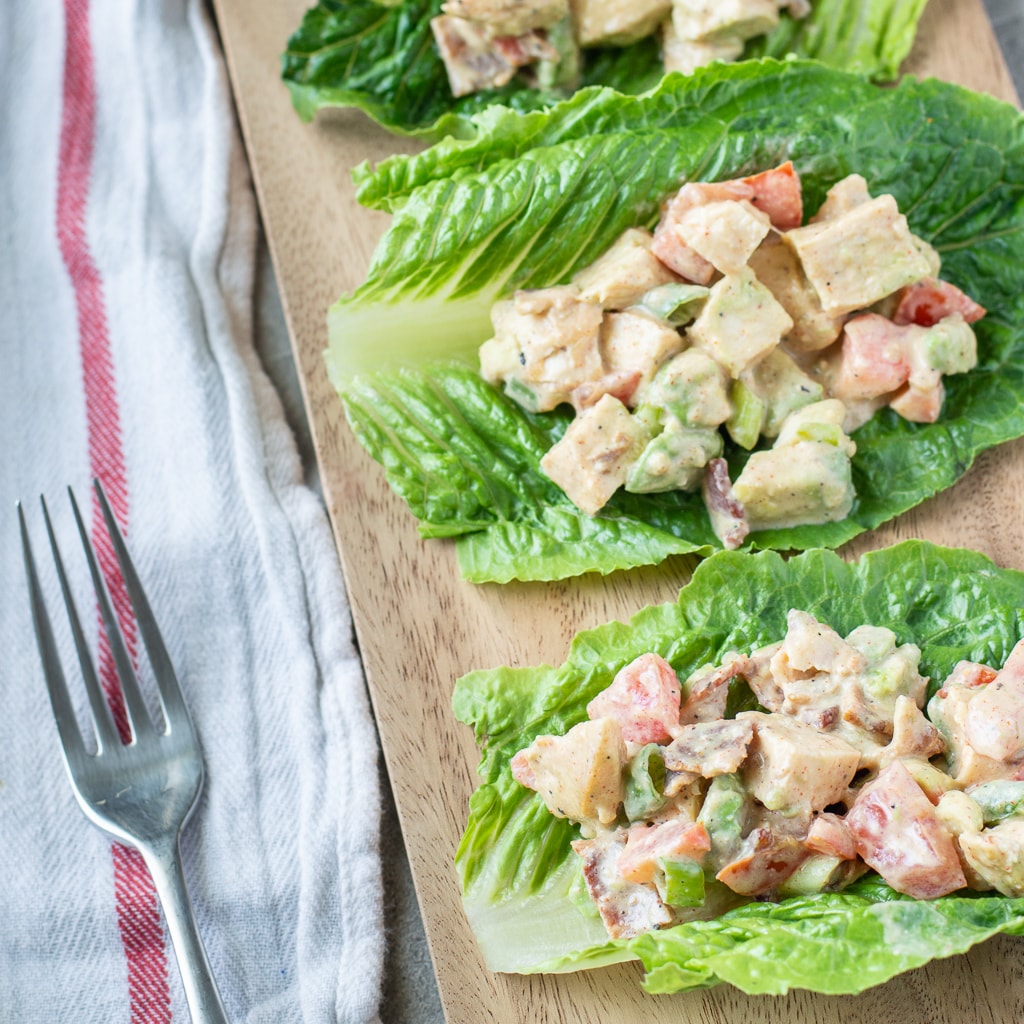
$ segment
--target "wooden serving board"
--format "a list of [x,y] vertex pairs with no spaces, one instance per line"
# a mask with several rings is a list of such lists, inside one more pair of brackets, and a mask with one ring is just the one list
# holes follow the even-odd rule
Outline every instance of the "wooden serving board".
[[[506,664],[561,663],[576,631],[614,619],[626,620],[644,605],[674,599],[694,563],[681,557],[659,567],[550,584],[472,585],[460,580],[451,543],[419,539],[414,519],[351,435],[322,365],[327,307],[338,295],[357,287],[388,218],[357,206],[348,171],[353,165],[417,145],[384,133],[358,112],[327,112],[310,125],[300,124],[278,75],[280,53],[305,10],[306,0],[214,0],[263,217],[304,391],[324,491],[342,562],[372,699],[448,1024],[575,1022],[592,1024],[796,1021],[818,1024],[902,1024],[988,1021],[1004,1024],[1024,1020],[1024,941],[994,940],[965,957],[935,963],[858,997],[830,998],[799,992],[786,997],[750,998],[727,986],[670,997],[649,997],[639,988],[640,968],[633,964],[557,977],[493,975],[485,969],[462,911],[453,858],[479,761],[471,732],[453,718],[449,700],[454,679],[471,669]],[[844,549],[847,557],[912,536],[983,551],[1002,565],[1024,569],[1024,442],[989,451],[955,488]],[[979,0],[931,0],[906,70],[945,78],[1016,102],[1016,95]]]

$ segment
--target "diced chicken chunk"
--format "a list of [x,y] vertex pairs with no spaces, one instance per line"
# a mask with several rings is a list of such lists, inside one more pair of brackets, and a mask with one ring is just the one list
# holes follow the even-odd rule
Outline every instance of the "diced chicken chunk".
[[688,332],[693,343],[706,350],[735,377],[772,350],[793,326],[792,320],[768,289],[758,281],[748,266],[738,272],[726,275],[711,288],[706,305]]
[[[1021,656],[1019,643],[1011,653],[1002,671],[1010,670],[1003,680],[1003,688],[989,694],[989,688],[1003,673],[990,674],[993,670],[967,662],[959,663],[950,677],[928,703],[928,717],[942,735],[950,774],[963,789],[997,779],[1012,779],[1024,774],[1024,762],[1019,749],[1020,726],[1016,676],[1020,673]],[[1002,755],[1014,750],[1009,759],[991,754]],[[976,710],[973,702],[983,698]],[[976,742],[980,743],[984,750],[977,748]]]
[[445,14],[481,23],[492,36],[517,36],[536,28],[549,28],[570,15],[568,0],[487,0],[448,0],[441,6]]
[[644,429],[631,417],[623,403],[606,394],[597,404],[582,411],[569,426],[563,436],[541,459],[541,468],[548,477],[562,488],[575,505],[588,514],[596,514],[610,499],[616,490],[625,482],[629,467],[641,452],[645,439]]
[[851,174],[842,179],[828,190],[825,200],[814,215],[810,219],[810,223],[819,223],[839,219],[856,207],[869,202],[871,198],[866,181],[860,174]]
[[578,723],[562,736],[539,735],[530,746],[514,755],[511,762],[512,776],[523,785],[537,792],[553,815],[581,822],[608,824],[615,820],[623,798],[623,767],[626,762],[626,750],[618,722],[610,717]]
[[687,725],[679,729],[674,739],[665,749],[663,755],[666,767],[674,771],[685,771],[707,778],[736,772],[745,759],[754,734],[754,725],[751,721],[731,720],[721,720]]
[[667,742],[678,728],[681,692],[678,677],[670,664],[657,654],[649,653],[640,656],[621,669],[608,687],[591,700],[587,707],[588,716],[592,719],[611,717],[619,722],[623,737],[626,741],[644,744]]
[[718,38],[734,38],[743,40],[772,31],[778,24],[778,4],[773,0],[673,0],[672,17],[676,31],[681,38],[697,40],[712,40]]
[[880,775],[861,790],[846,817],[847,824],[854,836],[860,856],[896,890],[919,899],[933,899],[964,887],[966,882],[952,837],[940,820],[934,807],[900,760],[889,765]]
[[519,68],[538,60],[556,60],[559,54],[538,32],[525,30],[521,33],[497,34],[486,24],[450,14],[442,14],[431,19],[430,24],[448,79],[453,96],[459,97],[490,88],[499,88],[508,83]]
[[808,279],[817,293],[825,313],[837,316],[867,307],[905,286],[931,274],[932,262],[924,254],[891,195],[883,195],[853,207],[842,215],[792,230],[784,236],[799,256]]
[[766,236],[770,228],[769,215],[757,210],[750,202],[727,200],[698,205],[685,212],[675,224],[675,230],[681,241],[723,274],[737,274],[747,263],[750,256]]
[[583,875],[588,891],[611,938],[631,938],[644,932],[663,927],[671,923],[673,915],[660,898],[654,886],[629,882],[618,872],[618,860],[624,849],[625,839],[620,833],[603,833],[594,838],[574,841],[572,847],[582,860]]
[[992,681],[975,692],[968,704],[964,724],[965,739],[977,751],[984,756],[1004,762],[1016,762],[1024,759],[1024,640],[1015,646],[1003,667]]
[[771,232],[751,256],[749,264],[760,282],[769,289],[793,321],[793,327],[786,336],[786,344],[797,351],[808,352],[824,349],[837,339],[842,329],[842,319],[825,313],[816,292],[810,284],[794,251],[784,243],[777,233]]
[[609,310],[622,310],[639,302],[646,292],[660,285],[675,282],[678,278],[652,252],[653,235],[646,230],[634,228],[625,231],[609,249],[593,263],[577,273],[573,280],[580,290],[580,300],[594,302]]
[[943,752],[944,746],[941,736],[933,724],[927,720],[912,698],[901,694],[896,699],[892,721],[892,738],[889,744],[880,751],[875,759],[864,758],[864,767],[883,767],[893,761],[911,758],[927,760]]
[[741,773],[745,786],[768,809],[782,811],[820,811],[842,799],[859,765],[860,754],[854,747],[832,734],[822,732],[802,722],[783,715],[770,715],[760,712],[742,712],[736,720],[750,720],[754,724],[755,736]]
[[790,609],[787,614],[787,633],[782,645],[772,658],[771,669],[776,678],[783,679],[792,678],[795,673],[819,672],[834,673],[844,676],[852,676],[863,671],[866,665],[866,660],[863,654],[840,636],[833,628],[806,612],[798,609]]
[[666,72],[676,71],[687,75],[693,73],[697,68],[706,66],[715,61],[733,62],[742,55],[744,43],[741,39],[728,37],[720,40],[706,41],[699,41],[681,38],[677,33],[672,19],[667,19],[663,24],[662,47],[663,64]]
[[1008,821],[977,833],[964,833],[959,838],[960,847],[969,865],[986,882],[1003,895],[1012,898],[1024,898],[1024,857],[1020,854],[1024,847],[1024,820],[1017,819]]
[[481,375],[493,384],[504,382],[517,399],[533,411],[548,411],[570,400],[573,389],[586,382],[600,378],[603,371],[599,343],[603,312],[599,304],[581,301],[575,287],[554,287],[533,291],[519,291],[513,299],[496,302],[491,313],[495,336],[480,348]]
[[591,46],[609,43],[619,45],[629,43],[651,34],[669,14],[671,9],[671,0],[570,0],[571,7],[578,37],[582,46]]
[[731,200],[745,200],[753,197],[753,189],[738,180],[713,183],[692,182],[686,184],[664,204],[661,217],[654,233],[652,251],[663,263],[685,279],[706,286],[714,275],[715,267],[684,241],[678,229],[680,222],[691,210],[707,204]]
[[[629,374],[637,379],[634,395],[651,382],[660,367],[671,357],[682,351],[684,342],[677,330],[639,310],[631,310],[624,312],[606,314],[601,331],[600,348],[604,364],[612,374]],[[632,395],[626,404],[631,404]]]

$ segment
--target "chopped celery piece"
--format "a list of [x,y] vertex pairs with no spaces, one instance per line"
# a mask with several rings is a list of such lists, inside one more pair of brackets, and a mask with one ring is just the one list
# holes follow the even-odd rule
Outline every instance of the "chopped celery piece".
[[733,383],[730,394],[733,411],[726,423],[726,429],[735,443],[747,450],[751,450],[756,444],[760,435],[767,409],[766,403],[762,400],[741,381],[737,380]]
[[661,895],[664,902],[671,906],[687,908],[703,906],[705,898],[705,884],[703,868],[696,861],[688,860],[663,859],[659,862],[664,875]]
[[630,821],[638,821],[650,816],[662,807],[666,801],[664,790],[666,774],[664,762],[659,745],[654,742],[643,747],[629,762],[625,787],[624,806],[625,812]]
[[708,288],[697,285],[677,284],[673,283],[659,286],[647,292],[641,301],[641,306],[653,315],[675,326],[682,326],[694,319],[708,295]]

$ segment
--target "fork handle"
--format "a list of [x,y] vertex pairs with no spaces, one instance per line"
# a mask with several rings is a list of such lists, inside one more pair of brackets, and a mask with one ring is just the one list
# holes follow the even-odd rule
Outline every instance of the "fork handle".
[[229,1024],[197,926],[181,865],[178,834],[138,847],[149,869],[161,902],[167,926],[172,942],[193,1024]]

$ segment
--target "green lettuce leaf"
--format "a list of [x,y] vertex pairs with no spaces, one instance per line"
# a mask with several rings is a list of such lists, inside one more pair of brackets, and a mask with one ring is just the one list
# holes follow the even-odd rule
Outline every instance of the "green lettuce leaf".
[[[299,116],[309,121],[321,107],[355,106],[392,131],[436,139],[448,134],[461,137],[472,131],[471,116],[495,102],[522,112],[547,107],[566,96],[565,92],[535,88],[521,72],[507,86],[456,99],[452,96],[443,64],[438,54],[428,21],[441,12],[442,0],[403,0],[399,3],[369,0],[322,0],[306,14],[282,57],[282,73]],[[893,79],[910,49],[926,0],[816,0],[810,17],[796,20],[784,13],[776,32],[748,44],[745,57],[796,55],[820,59],[832,66],[867,73],[878,79]],[[654,86],[662,75],[659,42],[653,37],[627,47],[586,50],[581,85],[605,85],[623,92],[640,93]]]
[[[943,255],[943,276],[972,295],[990,311],[977,325],[980,360],[974,372],[949,378],[944,413],[936,425],[911,424],[886,409],[857,432],[853,470],[858,499],[847,521],[753,534],[749,546],[789,549],[835,547],[911,508],[959,479],[981,451],[1024,433],[1024,294],[1019,286],[1019,267],[1024,266],[1024,119],[1012,106],[942,82],[905,80],[892,89],[812,63],[764,60],[669,77],[652,93],[633,98],[603,88],[584,91],[549,112],[521,115],[495,108],[478,117],[472,140],[446,141],[417,156],[393,158],[360,173],[362,201],[395,211],[363,285],[329,311],[328,371],[345,401],[350,424],[420,521],[425,536],[456,536],[461,571],[470,580],[543,579],[650,564],[680,553],[706,554],[718,547],[699,494],[617,495],[596,518],[584,515],[540,472],[539,459],[569,423],[563,413],[530,416],[475,376],[476,349],[490,334],[491,301],[516,289],[557,284],[599,256],[626,227],[656,223],[660,201],[684,180],[731,178],[792,159],[803,177],[807,209],[814,210],[831,184],[850,172],[863,173],[874,193],[892,192],[911,225]],[[748,453],[726,446],[734,478]]]
[[452,701],[457,719],[472,726],[481,749],[480,786],[471,799],[468,823],[456,856],[465,909],[490,969],[525,973],[573,970],[628,959],[640,959],[646,968],[645,989],[666,993],[727,982],[751,993],[782,994],[794,987],[835,994],[858,992],[933,959],[957,954],[997,933],[1024,934],[1024,901],[988,895],[955,895],[924,903],[897,894],[872,874],[844,892],[744,905],[712,921],[693,922],[628,940],[610,940],[581,890],[579,867],[569,845],[579,830],[548,813],[539,796],[513,782],[509,768],[511,757],[540,734],[561,734],[586,717],[586,704],[612,681],[617,670],[641,654],[653,650],[667,659],[681,678],[732,650],[749,651],[785,636],[788,609],[805,609],[844,634],[865,623],[886,627],[922,649],[921,672],[930,676],[933,693],[961,658],[1000,666],[1024,632],[1024,573],[999,569],[983,555],[910,541],[847,563],[831,552],[812,550],[785,560],[774,552],[721,552],[701,563],[676,602],[644,609],[627,624],[613,623],[577,635],[564,665],[480,670],[460,678]]

